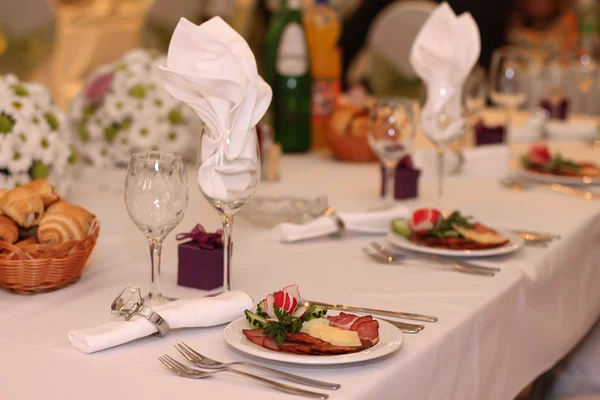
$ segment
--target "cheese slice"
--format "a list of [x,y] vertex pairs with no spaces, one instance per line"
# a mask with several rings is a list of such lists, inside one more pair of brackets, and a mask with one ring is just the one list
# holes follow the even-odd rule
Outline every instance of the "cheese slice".
[[310,335],[309,331],[310,327],[317,326],[329,326],[329,322],[330,321],[325,318],[317,318],[319,319],[314,319],[304,322],[300,331],[305,333],[309,333]]
[[362,346],[358,333],[356,331],[342,330],[332,331],[331,338],[330,344],[341,346]]
[[492,232],[478,232],[472,229],[469,229],[455,225],[453,225],[453,229],[460,233],[460,234],[466,238],[482,244],[497,244],[505,242],[507,239],[499,234]]

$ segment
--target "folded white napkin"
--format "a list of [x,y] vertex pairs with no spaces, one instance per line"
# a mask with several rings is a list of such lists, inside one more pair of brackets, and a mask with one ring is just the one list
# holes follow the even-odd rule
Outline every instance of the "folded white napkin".
[[[391,221],[396,218],[408,218],[410,214],[409,210],[405,207],[400,206],[392,209],[375,212],[349,213],[338,213],[339,218],[344,222],[347,231],[370,234],[384,234],[388,232],[390,228]],[[273,237],[282,242],[292,242],[324,236],[329,234],[336,233],[338,230],[335,220],[332,216],[322,216],[306,224],[300,225],[288,223],[283,223],[273,228]]]
[[[152,307],[169,325],[170,329],[184,328],[207,327],[219,325],[229,322],[242,316],[245,309],[252,308],[253,304],[252,300],[246,293],[234,291],[213,297],[206,297],[190,300],[178,300],[160,306]],[[119,319],[97,327],[72,331],[68,333],[68,337],[73,347],[85,353],[91,353],[113,347],[144,337],[154,334],[157,330],[155,326],[144,317],[136,317],[129,321]]]
[[202,162],[198,175],[198,182],[206,195],[215,199],[226,200],[232,197],[232,193],[246,189],[252,182],[253,172],[259,168],[256,135],[253,129],[265,113],[272,99],[272,91],[268,84],[259,76],[254,55],[244,39],[218,16],[198,26],[183,18],[179,22],[173,34],[169,47],[166,67],[161,66],[159,72],[168,91],[175,97],[191,106],[211,131],[212,135],[204,135],[202,139]]
[[543,136],[544,125],[546,124],[548,119],[542,110],[537,110],[536,112],[529,114],[520,114],[512,115],[510,128],[508,131],[508,143],[512,144],[519,143],[532,143],[541,140]]
[[[472,16],[468,13],[464,13],[457,17],[448,4],[444,2],[435,9],[422,27],[413,44],[410,56],[410,62],[416,73],[427,85],[427,100],[421,112],[421,123],[423,132],[440,144],[448,143],[462,133],[465,122],[461,115],[462,86],[466,78],[474,66],[479,56],[481,47],[479,30]],[[442,113],[449,118],[449,123],[443,126],[440,122],[439,117]]]
[[564,141],[575,141],[592,140],[598,138],[598,126],[597,122],[591,119],[577,118],[573,117],[565,121],[549,120],[546,126],[548,135],[551,140]]

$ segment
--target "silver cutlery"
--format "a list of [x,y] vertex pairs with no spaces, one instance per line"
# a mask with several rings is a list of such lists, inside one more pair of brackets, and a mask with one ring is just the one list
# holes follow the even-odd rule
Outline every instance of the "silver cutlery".
[[[388,316],[399,318],[428,322],[438,322],[438,317],[411,313],[395,311],[384,310],[362,307],[346,305],[308,300],[303,300],[300,302],[307,308],[313,305],[323,307],[334,310],[344,310]],[[395,321],[387,321],[391,323]]]
[[244,376],[258,381],[266,385],[286,393],[312,398],[320,399],[324,400],[330,397],[326,394],[318,393],[299,388],[264,378],[260,376],[254,375],[234,369],[226,368],[207,371],[204,371],[189,367],[181,363],[166,354],[157,359],[167,368],[176,374],[183,377],[194,379],[202,379],[207,378],[222,372],[228,372]]
[[372,258],[379,262],[389,264],[405,264],[410,261],[423,261],[433,263],[438,266],[449,267],[459,272],[483,276],[494,276],[496,271],[492,269],[483,269],[484,267],[467,266],[466,264],[443,259],[436,259],[424,256],[416,256],[405,254],[396,254],[392,255],[389,253],[386,254],[371,247],[363,247],[363,252]]
[[514,230],[510,230],[525,240],[538,241],[542,241],[546,240],[549,241],[561,239],[561,236],[556,234],[538,232],[526,230]]
[[531,189],[537,186],[547,187],[555,192],[574,197],[582,198],[588,200],[596,200],[600,199],[600,194],[584,191],[556,183],[547,185],[539,184],[513,177],[508,177],[500,180],[500,182],[506,188],[516,191],[523,191]]
[[242,362],[238,361],[226,363],[220,362],[209,358],[199,353],[182,341],[181,343],[174,345],[177,351],[190,362],[201,368],[214,370],[225,369],[232,366],[243,366],[256,369],[270,374],[276,377],[289,380],[297,383],[318,388],[333,390],[338,390],[341,386],[340,384],[327,382],[303,377],[301,376],[277,370],[257,364],[246,362]]

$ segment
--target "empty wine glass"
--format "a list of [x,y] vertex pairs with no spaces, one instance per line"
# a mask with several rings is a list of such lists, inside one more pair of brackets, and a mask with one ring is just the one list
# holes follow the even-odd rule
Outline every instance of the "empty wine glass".
[[[223,226],[224,260],[224,282],[222,292],[231,291],[230,277],[233,237],[232,239],[233,218],[241,208],[251,200],[255,193],[261,178],[261,166],[256,129],[231,132],[226,139],[222,139],[206,125],[202,132],[198,148],[197,165],[197,176],[200,189],[206,199],[217,211],[221,218]],[[241,146],[239,141],[229,139],[232,138],[245,138]]]
[[560,108],[563,101],[565,102],[568,73],[567,67],[563,59],[558,58],[550,61],[544,68],[542,76],[544,87],[544,96],[543,107],[549,107],[548,113],[550,118],[553,118],[562,114]]
[[125,185],[125,202],[130,217],[136,225],[145,235],[149,243],[151,258],[151,273],[152,287],[146,298],[148,302],[153,304],[166,302],[172,300],[161,293],[160,282],[162,244],[164,239],[181,221],[187,208],[188,196],[188,185],[186,167],[180,154],[171,152],[133,153],[128,169]]
[[475,115],[485,107],[487,98],[487,82],[485,69],[477,64],[466,79],[463,86],[462,96],[463,112],[466,118]]
[[394,202],[394,181],[397,164],[412,148],[416,133],[415,113],[414,112],[415,102],[410,99],[397,97],[395,98],[382,98],[375,101],[370,113],[367,137],[370,146],[382,163],[384,174],[384,208],[390,208]]
[[580,97],[580,110],[585,113],[587,111],[587,100],[588,94],[596,83],[598,72],[598,63],[593,54],[586,54],[584,53],[572,59],[571,66],[571,70],[573,74]]
[[510,116],[511,112],[519,108],[526,100],[526,83],[525,74],[526,68],[522,57],[517,49],[510,47],[506,47],[495,50],[493,54],[490,72],[491,99],[493,103],[505,108]]

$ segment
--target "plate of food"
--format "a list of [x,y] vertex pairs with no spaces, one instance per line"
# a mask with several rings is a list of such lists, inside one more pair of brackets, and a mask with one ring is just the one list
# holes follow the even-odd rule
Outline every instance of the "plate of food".
[[296,364],[319,365],[331,365],[353,363],[376,359],[397,351],[403,344],[403,332],[391,324],[368,315],[358,315],[334,311],[312,305],[307,308],[299,293],[298,285],[290,285],[277,292],[268,295],[258,303],[255,310],[245,310],[245,316],[231,322],[224,330],[224,340],[235,349],[250,355],[271,360]]
[[581,185],[600,184],[600,166],[594,162],[588,161],[578,161],[567,158],[558,153],[552,154],[547,146],[543,144],[536,144],[530,147],[528,152],[521,157],[521,165],[520,172],[522,176],[535,181],[545,183],[554,183],[566,185]]
[[389,242],[398,247],[408,250],[445,256],[464,257],[473,257],[492,256],[506,254],[516,251],[524,245],[524,240],[512,232],[494,229],[480,222],[469,216],[465,216],[458,211],[454,211],[446,215],[434,208],[424,208],[414,211],[410,220],[401,218],[392,221],[391,230],[388,235]]

